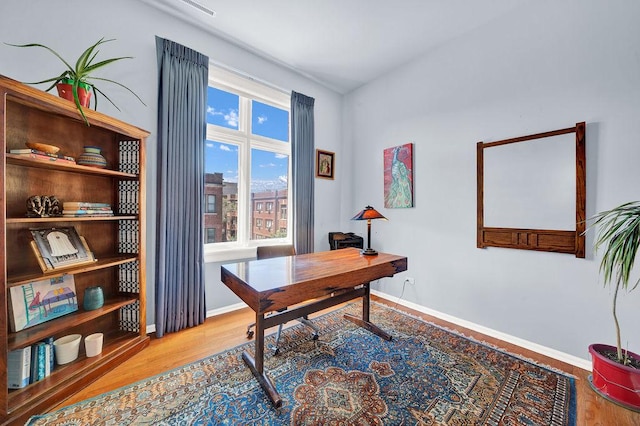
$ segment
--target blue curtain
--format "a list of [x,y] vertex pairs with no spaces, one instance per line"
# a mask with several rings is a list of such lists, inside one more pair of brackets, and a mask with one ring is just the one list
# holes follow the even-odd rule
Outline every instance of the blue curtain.
[[292,91],[291,102],[292,159],[293,165],[293,195],[292,199],[294,208],[294,228],[293,241],[298,254],[310,253],[314,251],[314,103],[315,99]]
[[156,336],[161,337],[165,334],[204,323],[206,314],[203,266],[204,147],[206,135],[206,111],[208,76],[208,57],[169,40],[156,37],[159,82],[158,101],[158,165],[156,279]]

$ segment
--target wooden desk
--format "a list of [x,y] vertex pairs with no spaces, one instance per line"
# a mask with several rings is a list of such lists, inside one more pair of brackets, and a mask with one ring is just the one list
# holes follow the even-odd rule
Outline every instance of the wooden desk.
[[[355,248],[346,248],[338,250],[227,264],[221,266],[221,281],[256,312],[255,341],[255,357],[244,350],[243,358],[267,394],[274,406],[281,407],[282,401],[273,383],[264,370],[264,333],[266,329],[361,296],[363,300],[362,318],[346,315],[345,318],[390,341],[392,337],[369,321],[370,289],[370,282],[385,277],[390,277],[407,269],[407,258],[391,254],[381,253],[375,256],[365,256],[360,254],[360,250]],[[281,312],[275,312],[280,309],[300,304],[311,299],[316,300]],[[265,317],[270,312],[274,313]]]

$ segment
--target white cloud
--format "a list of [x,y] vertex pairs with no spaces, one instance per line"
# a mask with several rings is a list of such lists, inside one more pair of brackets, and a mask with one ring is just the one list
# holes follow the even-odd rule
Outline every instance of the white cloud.
[[229,113],[224,115],[224,118],[228,125],[234,127],[238,127],[238,111],[236,110],[230,110]]
[[231,152],[232,151],[230,147],[226,145],[221,144],[220,146],[220,150],[225,151]]
[[220,111],[222,110],[217,110],[213,107],[209,106],[207,108],[207,114],[213,116],[221,116],[228,125],[232,127],[238,127],[238,111],[234,109],[230,109],[228,112]]
[[268,120],[269,119],[265,116],[258,116],[258,124],[262,124]]
[[288,179],[288,176],[286,175],[282,175],[278,177],[278,179],[280,182],[287,183]]
[[288,155],[284,154],[276,153],[275,156],[277,159],[281,159],[288,158]]
[[261,168],[272,167],[276,167],[277,165],[273,163],[270,163],[266,164],[261,164],[260,166]]

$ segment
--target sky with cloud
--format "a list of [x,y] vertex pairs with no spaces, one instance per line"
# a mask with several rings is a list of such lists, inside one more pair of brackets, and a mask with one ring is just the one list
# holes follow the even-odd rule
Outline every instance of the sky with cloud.
[[[287,188],[288,164],[288,156],[252,148],[251,189],[253,193]],[[253,100],[251,106],[252,114],[251,132],[253,134],[288,142],[288,123],[289,115],[287,111]],[[207,140],[205,152],[205,169],[206,173],[222,172],[224,181],[233,182],[238,182],[238,147],[233,144]],[[232,93],[209,87],[207,115],[207,123],[237,130],[239,125],[239,97]]]

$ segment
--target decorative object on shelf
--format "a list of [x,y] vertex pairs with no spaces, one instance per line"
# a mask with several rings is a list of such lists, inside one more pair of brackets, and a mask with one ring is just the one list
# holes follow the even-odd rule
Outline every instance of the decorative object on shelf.
[[84,292],[83,304],[83,308],[88,311],[97,309],[102,307],[104,303],[104,297],[102,288],[99,286],[92,286],[86,288]]
[[57,365],[63,365],[71,362],[78,358],[79,348],[82,335],[78,334],[72,334],[70,335],[64,336],[54,341],[55,357]]
[[60,208],[60,203],[56,196],[52,195],[35,195],[28,198],[26,203],[27,213],[27,217],[54,217],[59,216],[63,213]]
[[384,208],[408,208],[413,207],[413,143],[407,143],[407,144],[390,148],[384,150],[383,158],[384,162]]
[[371,219],[382,219],[387,220],[387,218],[382,215],[371,206],[366,206],[365,209],[356,214],[351,220],[367,220],[367,248],[360,252],[364,255],[376,255],[379,253],[371,248]]
[[38,259],[38,262],[44,273],[55,269],[94,262],[95,258],[89,249],[84,238],[78,235],[74,227],[61,227],[59,228],[51,228],[29,229],[34,240],[31,243],[32,248]]
[[612,285],[613,289],[612,311],[616,334],[616,346],[593,344],[588,347],[592,358],[592,375],[588,377],[592,388],[603,397],[627,408],[640,412],[640,355],[622,348],[621,332],[617,314],[617,301],[621,290],[628,292],[638,287],[640,279],[629,287],[630,276],[640,245],[640,200],[623,204],[611,210],[601,212],[589,219],[594,221],[588,230],[595,227],[597,231],[594,246],[596,253],[600,247],[605,247],[599,270],[603,275],[605,285]]
[[93,357],[101,354],[102,350],[104,336],[103,333],[95,333],[85,337],[85,352],[87,357]]
[[[100,77],[94,77],[93,73],[97,70],[111,63],[125,59],[133,59],[129,56],[112,58],[98,62],[94,62],[99,51],[97,49],[99,45],[115,40],[102,38],[95,43],[84,50],[76,62],[74,68],[55,51],[47,46],[36,43],[18,45],[6,43],[15,47],[38,47],[46,49],[53,54],[63,62],[67,69],[58,76],[36,82],[26,84],[34,84],[51,83],[51,86],[45,90],[49,91],[60,84],[64,86],[58,90],[61,97],[69,98],[69,90],[71,93],[71,98],[74,102],[86,124],[89,124],[82,107],[88,107],[91,93],[94,92],[94,110],[97,106],[97,94],[99,93],[105,97],[116,109],[120,110],[106,95],[91,82],[91,80],[96,80],[109,82],[117,85],[125,89],[134,95],[142,104],[146,106],[139,96],[125,85],[109,79]],[[81,103],[81,93],[83,90],[87,92],[86,96],[82,95],[84,100]],[[82,105],[84,101],[87,105]]]
[[57,154],[60,149],[59,147],[52,145],[36,142],[26,142],[25,145],[29,148],[35,150],[44,152],[48,154]]
[[16,332],[65,315],[78,310],[78,306],[74,279],[74,275],[64,275],[60,277],[48,278],[42,280],[30,282],[19,286],[10,287],[10,307],[9,323],[11,332]]
[[100,147],[92,146],[84,146],[84,152],[77,158],[77,163],[81,165],[99,168],[104,168],[108,165],[106,159],[102,156]]
[[319,178],[330,179],[334,179],[334,171],[335,153],[327,151],[316,149],[316,177]]

